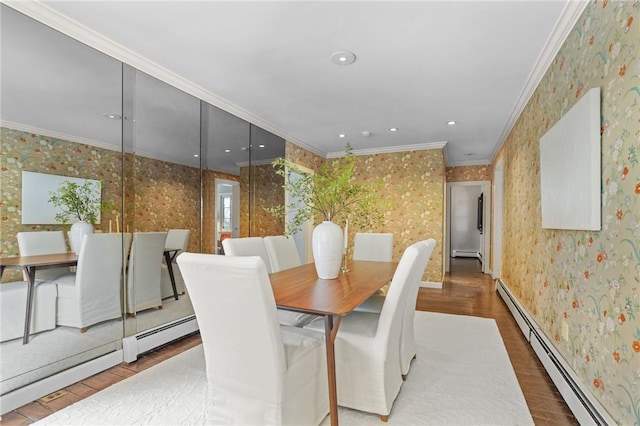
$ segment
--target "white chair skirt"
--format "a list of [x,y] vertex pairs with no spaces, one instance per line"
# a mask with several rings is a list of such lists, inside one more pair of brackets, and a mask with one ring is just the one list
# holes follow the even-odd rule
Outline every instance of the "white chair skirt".
[[[24,323],[27,298],[27,282],[23,281],[0,284],[0,341],[5,341],[23,337],[25,323]],[[40,332],[55,329],[56,325],[56,307],[57,289],[55,283],[36,283],[35,292],[33,299],[30,334],[35,334]]]
[[[280,394],[277,390],[267,393],[261,392],[257,389],[237,389],[238,383],[230,378],[208,377],[209,386],[207,396],[207,424],[239,424],[300,425],[318,425],[327,415],[329,410],[326,362],[326,351],[322,334],[296,327],[281,326],[282,341],[284,345],[285,357],[288,370],[282,384],[283,388]],[[236,388],[232,394],[227,390]],[[310,371],[314,377],[310,377]]]

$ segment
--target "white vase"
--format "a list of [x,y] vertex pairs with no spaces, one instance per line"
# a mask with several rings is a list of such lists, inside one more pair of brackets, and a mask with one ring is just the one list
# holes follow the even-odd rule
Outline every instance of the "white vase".
[[324,279],[336,279],[340,270],[342,258],[343,234],[341,227],[330,221],[325,221],[315,227],[312,236],[312,248],[316,270],[319,278]]
[[79,254],[83,239],[84,235],[94,233],[94,228],[92,224],[83,221],[79,221],[72,224],[71,228],[69,232],[69,238],[72,249],[77,256]]

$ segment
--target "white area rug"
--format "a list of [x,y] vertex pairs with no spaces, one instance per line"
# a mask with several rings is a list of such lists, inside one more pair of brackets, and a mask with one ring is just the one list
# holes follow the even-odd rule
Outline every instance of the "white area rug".
[[[395,402],[387,425],[534,425],[494,319],[423,312],[416,312],[415,332],[419,349],[418,359],[413,362],[409,376]],[[204,423],[203,401],[207,386],[202,347],[199,346],[129,378],[39,421],[36,425],[133,425],[152,424],[156,425],[189,424],[198,425]],[[376,415],[340,408],[339,417],[341,425],[384,425]],[[330,424],[327,417],[322,425]]]

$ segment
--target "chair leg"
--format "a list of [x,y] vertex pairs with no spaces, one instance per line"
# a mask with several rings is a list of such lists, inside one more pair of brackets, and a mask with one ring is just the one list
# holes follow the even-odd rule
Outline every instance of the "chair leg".
[[405,381],[406,381],[408,375],[406,374],[402,374],[401,377],[402,375],[402,380]]
[[388,423],[388,415],[380,415],[380,419],[381,421],[386,423],[387,421]]
[[88,327],[84,327],[80,328],[80,333],[85,333],[87,331]]

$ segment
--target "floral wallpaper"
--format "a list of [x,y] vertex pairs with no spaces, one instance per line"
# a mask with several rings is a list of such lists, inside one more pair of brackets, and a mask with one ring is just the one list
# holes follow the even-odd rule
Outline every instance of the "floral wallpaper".
[[[593,1],[587,8],[570,34],[504,144],[501,154],[505,162],[505,202],[503,279],[532,314],[543,331],[554,344],[585,385],[619,424],[640,424],[640,77],[640,5],[639,1]],[[597,232],[541,229],[539,166],[539,138],[569,110],[581,96],[593,87],[601,87],[602,179],[602,229]],[[562,338],[562,323],[569,325],[569,339]],[[581,167],[570,163],[566,167]]]
[[449,182],[484,181],[492,181],[492,167],[487,165],[481,165],[479,166],[466,166],[446,167],[446,181]]
[[[353,239],[356,232],[394,232],[394,241],[393,260],[398,261],[406,247],[421,239],[434,238],[437,244],[423,278],[428,281],[443,282],[443,231],[445,172],[444,155],[441,149],[385,154],[358,156],[356,160],[356,180],[365,183],[371,181],[372,177],[380,177],[380,187],[376,190],[385,214],[385,223],[378,228],[361,230],[353,228],[350,223],[349,246],[353,247]],[[323,161],[338,161],[325,159],[287,142],[286,157],[298,164],[317,171]]]

